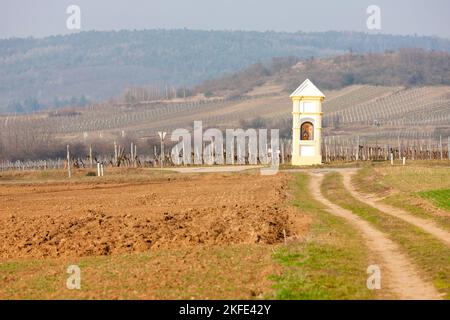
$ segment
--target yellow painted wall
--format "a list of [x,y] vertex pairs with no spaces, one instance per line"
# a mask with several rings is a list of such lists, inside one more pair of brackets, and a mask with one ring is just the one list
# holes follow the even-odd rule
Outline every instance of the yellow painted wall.
[[[322,110],[322,105],[323,97],[292,97],[293,105],[293,132],[292,165],[304,166],[305,165],[316,165],[322,163],[321,147],[322,131],[322,119],[323,115]],[[300,129],[303,122],[312,120],[314,127],[314,140],[301,140],[301,134]],[[314,103],[315,107],[313,112],[304,112],[302,107],[304,102],[309,102]],[[301,154],[301,149],[311,155],[306,156]]]

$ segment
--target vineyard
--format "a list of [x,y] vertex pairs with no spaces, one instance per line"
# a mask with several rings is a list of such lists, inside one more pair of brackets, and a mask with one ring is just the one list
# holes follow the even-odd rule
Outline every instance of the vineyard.
[[[376,123],[380,125],[396,126],[403,125],[415,125],[427,124],[436,125],[449,123],[450,119],[450,90],[445,87],[425,87],[427,88],[399,89],[390,92],[390,94],[367,101],[364,101],[361,96],[351,97],[355,100],[361,97],[361,101],[351,101],[345,102],[345,97],[331,100],[330,104],[332,112],[326,115],[326,119],[331,122],[337,118],[344,123],[358,123],[367,124]],[[364,93],[369,93],[373,90],[363,90]],[[344,102],[340,101],[335,105],[335,100],[344,100]],[[342,105],[348,106],[343,109]]]
[[[281,137],[287,141],[291,133],[291,102],[287,93],[280,90],[267,93],[262,90],[254,90],[259,94],[250,94],[237,97],[190,98],[173,100],[144,101],[132,103],[116,102],[94,104],[85,108],[45,112],[27,115],[4,115],[0,117],[0,153],[8,154],[20,148],[31,149],[35,146],[42,146],[42,150],[51,149],[57,141],[61,144],[82,143],[86,145],[103,143],[111,146],[115,140],[127,137],[135,141],[143,141],[147,139],[159,147],[157,132],[162,131],[170,132],[177,128],[186,128],[192,130],[193,122],[201,119],[204,128],[215,127],[222,129],[242,127],[243,121],[252,127],[252,120],[259,119],[258,126],[262,128],[279,128]],[[325,141],[363,141],[367,148],[377,148],[381,146],[386,149],[388,145],[399,145],[398,141],[405,145],[429,150],[426,154],[433,153],[431,145],[439,152],[439,143],[444,145],[450,135],[450,87],[442,86],[406,88],[382,86],[356,85],[337,90],[325,91],[327,97],[323,106],[324,114],[323,122]],[[339,142],[336,147],[332,159],[348,158],[340,150],[346,150],[345,144],[350,144],[357,148],[356,142],[348,143]],[[158,157],[152,146],[141,152],[147,157],[142,162]],[[24,164],[16,165],[12,162],[4,167],[24,167]],[[47,166],[61,167],[63,162],[58,162]],[[382,158],[388,157],[389,152],[384,151]],[[356,159],[355,151],[351,158]],[[108,155],[109,151],[100,153]],[[2,159],[7,162],[13,159]],[[48,158],[56,158],[50,154]],[[46,167],[41,163],[38,167]],[[20,158],[15,160],[26,161]]]
[[[325,137],[322,146],[322,159],[323,163],[342,162],[377,161],[393,161],[438,160],[450,160],[450,137],[444,142],[440,137],[439,141],[423,140],[398,140],[396,144],[369,144],[359,137],[345,138],[337,136]],[[135,168],[148,168],[171,167],[183,165],[184,156],[182,153],[175,161],[171,150],[163,150],[164,154],[154,146],[152,154],[138,155],[132,145],[133,152],[126,153],[125,149],[119,146],[120,156],[116,154],[96,155],[95,160],[89,156],[84,157],[71,156],[70,161],[71,167],[95,170],[97,163],[110,168],[116,167]],[[0,161],[0,172],[11,171],[67,169],[67,159],[58,159],[15,161]],[[249,149],[239,155],[235,155],[232,165],[266,165],[273,162],[270,157],[260,157],[257,153],[253,154]],[[279,164],[284,165],[291,162],[292,141],[288,139],[281,139],[280,144]],[[205,165],[221,164],[213,159],[225,159],[227,150],[223,149],[222,155],[215,153],[205,156],[203,160]],[[191,154],[191,163],[194,163],[195,155]]]
[[[221,98],[172,102],[171,101],[141,102],[133,104],[118,103],[114,104],[98,104],[70,113],[58,112],[19,116],[1,116],[1,125],[5,128],[9,125],[24,123],[43,128],[48,128],[51,133],[62,134],[106,131],[111,130],[131,130],[136,127],[158,128],[163,120],[169,120],[177,125],[190,120],[182,121],[189,115],[215,126],[236,124],[236,120],[260,116],[269,119],[279,117],[285,118],[290,117],[291,105],[286,93],[279,92],[268,95],[245,96],[232,98]],[[351,86],[344,89],[326,92],[327,98],[324,105],[324,124],[330,126],[341,124],[376,124],[387,126],[410,125],[414,126],[419,124],[434,125],[445,124],[449,123],[450,95],[450,87],[430,87],[414,88],[371,86]]]

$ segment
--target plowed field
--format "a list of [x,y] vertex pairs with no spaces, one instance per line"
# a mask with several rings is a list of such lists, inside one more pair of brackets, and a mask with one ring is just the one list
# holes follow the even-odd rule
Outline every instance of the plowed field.
[[208,175],[178,176],[168,178],[158,178],[142,182],[79,181],[75,183],[7,184],[0,185],[0,259],[7,260],[19,258],[74,257],[108,255],[120,253],[142,252],[159,248],[175,248],[202,245],[251,244],[274,244],[284,242],[284,231],[287,237],[301,235],[306,228],[306,219],[286,204],[287,190],[287,177],[282,175],[270,177],[253,174],[225,175]]

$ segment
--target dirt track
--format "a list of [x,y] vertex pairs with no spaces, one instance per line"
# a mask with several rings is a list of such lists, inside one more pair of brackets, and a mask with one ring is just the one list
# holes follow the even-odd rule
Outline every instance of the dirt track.
[[327,207],[329,212],[345,219],[361,232],[367,243],[367,247],[371,249],[376,258],[374,263],[380,266],[382,276],[382,285],[400,299],[441,299],[440,295],[431,283],[426,282],[420,278],[414,265],[409,261],[408,257],[401,252],[397,244],[392,241],[382,232],[374,228],[366,221],[349,211],[338,206],[331,202],[322,195],[320,188],[323,177],[323,174],[314,174],[311,180],[311,189],[313,196]]
[[143,251],[160,247],[176,247],[202,244],[257,243],[273,244],[283,241],[283,229],[290,235],[294,233],[299,235],[307,228],[304,218],[285,205],[287,186],[285,176],[266,177],[258,175],[215,175],[161,179],[144,183],[91,183],[28,185],[22,186],[0,185],[0,258],[4,260],[22,257],[47,257],[105,255],[127,252]]
[[416,217],[412,215],[401,209],[380,202],[381,199],[374,196],[360,193],[356,189],[351,182],[352,173],[347,172],[343,172],[343,181],[345,186],[351,193],[355,198],[374,207],[383,212],[391,215],[401,219],[422,229],[448,245],[450,245],[450,233],[441,228],[436,225],[433,221]]

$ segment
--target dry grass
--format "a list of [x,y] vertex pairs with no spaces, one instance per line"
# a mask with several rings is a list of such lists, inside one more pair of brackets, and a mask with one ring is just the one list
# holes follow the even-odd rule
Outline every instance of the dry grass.
[[[249,299],[262,298],[272,290],[269,275],[279,274],[280,268],[272,259],[272,247],[264,245],[231,245],[220,247],[210,247],[184,248],[168,250],[159,250],[146,253],[64,259],[24,260],[0,263],[0,299]],[[81,270],[81,290],[68,290],[65,282],[70,275],[65,272],[70,264],[77,264]]]

